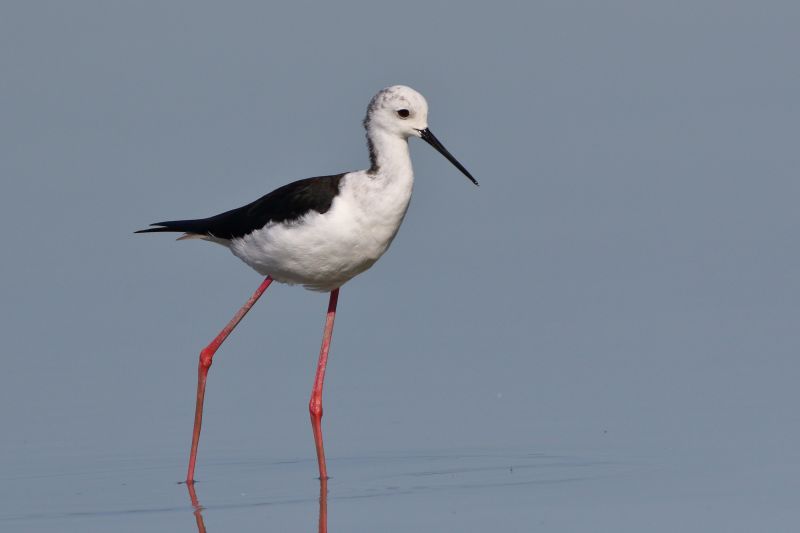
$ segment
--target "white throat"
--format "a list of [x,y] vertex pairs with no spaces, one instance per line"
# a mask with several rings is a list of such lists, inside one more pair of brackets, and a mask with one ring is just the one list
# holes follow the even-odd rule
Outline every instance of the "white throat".
[[413,178],[413,172],[407,139],[381,129],[368,129],[367,136],[371,166],[368,173],[374,176],[393,177],[407,176]]

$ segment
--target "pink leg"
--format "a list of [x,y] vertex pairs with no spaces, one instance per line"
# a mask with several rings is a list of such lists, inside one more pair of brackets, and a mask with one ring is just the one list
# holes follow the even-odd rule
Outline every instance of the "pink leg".
[[186,483],[194,483],[194,474],[197,451],[202,421],[202,414],[207,375],[214,355],[223,342],[257,301],[272,282],[272,278],[268,276],[244,305],[209,345],[200,352],[198,372],[198,382],[195,418],[190,456]]
[[321,421],[323,413],[322,402],[322,393],[326,367],[333,329],[339,291],[338,287],[331,292],[320,354],[314,383],[309,404],[309,408],[317,455],[320,476],[321,480],[328,480],[321,427]]
[[319,513],[318,524],[318,533],[327,533],[327,478],[321,478],[320,481]]
[[198,531],[198,533],[206,533],[206,530],[202,513],[203,508],[200,504],[196,494],[195,488],[193,483],[187,483],[191,504],[194,510],[193,514],[194,514]]

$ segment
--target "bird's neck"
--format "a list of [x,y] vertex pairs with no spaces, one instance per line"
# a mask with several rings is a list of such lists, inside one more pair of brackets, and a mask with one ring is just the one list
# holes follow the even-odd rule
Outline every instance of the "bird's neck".
[[368,130],[367,135],[371,167],[368,174],[387,176],[413,176],[413,173],[407,139],[379,130]]

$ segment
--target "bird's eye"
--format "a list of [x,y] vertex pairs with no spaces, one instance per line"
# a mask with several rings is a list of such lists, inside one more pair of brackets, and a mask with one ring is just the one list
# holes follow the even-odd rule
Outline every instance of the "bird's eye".
[[397,114],[399,117],[404,119],[409,117],[410,115],[410,113],[408,109],[399,109],[398,111],[397,109]]

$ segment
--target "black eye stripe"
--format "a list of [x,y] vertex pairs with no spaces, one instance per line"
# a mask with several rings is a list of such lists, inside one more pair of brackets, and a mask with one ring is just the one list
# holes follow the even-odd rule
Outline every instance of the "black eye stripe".
[[398,109],[397,112],[398,116],[402,118],[408,118],[410,115],[410,113],[408,109]]

